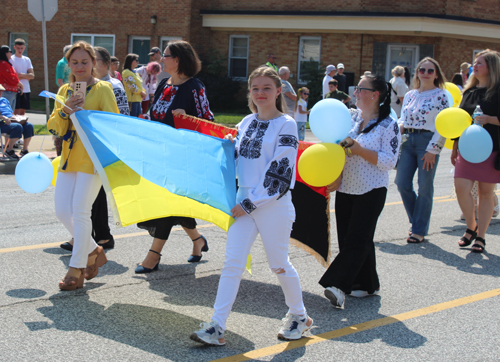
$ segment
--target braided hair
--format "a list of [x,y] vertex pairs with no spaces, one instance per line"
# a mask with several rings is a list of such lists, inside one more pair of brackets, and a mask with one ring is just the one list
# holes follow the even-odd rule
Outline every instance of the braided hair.
[[379,115],[377,121],[368,127],[367,126],[361,133],[368,133],[382,121],[390,115],[391,111],[390,102],[391,104],[391,96],[392,88],[391,83],[387,82],[381,77],[377,75],[373,74],[362,76],[369,81],[372,88],[379,92],[379,96],[378,100],[379,106]]

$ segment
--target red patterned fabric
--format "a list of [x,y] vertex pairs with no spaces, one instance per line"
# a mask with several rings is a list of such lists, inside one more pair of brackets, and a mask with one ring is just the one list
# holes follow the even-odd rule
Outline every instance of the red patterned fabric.
[[1,60],[0,63],[0,84],[8,91],[17,92],[19,80],[16,72],[9,62]]

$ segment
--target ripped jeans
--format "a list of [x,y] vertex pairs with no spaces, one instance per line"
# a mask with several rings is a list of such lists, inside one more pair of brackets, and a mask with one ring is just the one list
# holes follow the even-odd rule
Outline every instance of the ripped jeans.
[[[233,225],[229,229],[226,247],[225,260],[219,283],[214,309],[215,309],[212,319],[216,321],[222,329],[226,330],[226,321],[230,313],[238,291],[242,275],[245,270],[248,255],[258,233],[260,233],[271,271],[276,274],[281,285],[289,313],[302,315],[306,313],[302,298],[302,292],[299,277],[288,256],[290,234],[295,217],[295,211],[291,199],[291,193],[287,192],[282,198],[260,208],[255,209],[251,214],[238,217]],[[246,190],[241,187],[238,191],[238,200],[242,200],[241,195]]]

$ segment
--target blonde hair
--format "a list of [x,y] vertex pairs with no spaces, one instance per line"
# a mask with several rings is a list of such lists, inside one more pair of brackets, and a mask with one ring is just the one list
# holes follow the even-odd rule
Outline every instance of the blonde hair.
[[305,91],[309,91],[310,90],[306,87],[301,87],[303,88],[299,88],[298,91],[297,99],[295,105],[295,110],[293,111],[297,111],[297,108],[299,100],[302,99],[302,95]]
[[[281,79],[278,74],[273,68],[266,66],[260,66],[251,73],[248,79],[248,87],[249,91],[248,96],[248,105],[250,109],[253,113],[258,113],[258,110],[252,99],[251,91],[251,87],[253,79],[260,76],[267,77],[273,80],[277,88],[281,88],[282,84]],[[285,113],[287,108],[282,91],[278,96],[276,100],[276,107],[279,112]]]
[[396,75],[400,77],[401,75],[405,73],[405,71],[403,67],[401,66],[397,66],[392,69],[392,74],[395,76]]
[[[84,41],[78,41],[72,45],[70,49],[66,52],[65,57],[68,62],[69,63],[71,55],[78,49],[82,49],[88,53],[94,65],[95,65],[96,61],[96,55],[93,47],[88,43]],[[70,82],[74,82],[76,77],[72,74],[70,74],[69,78]],[[92,77],[96,77],[96,73],[94,68],[93,66],[91,73]]]
[[434,66],[437,77],[434,81],[434,85],[439,88],[443,90],[446,80],[445,76],[444,76],[439,64],[436,60],[430,57],[426,57],[420,61],[417,65],[415,69],[415,73],[413,81],[414,87],[414,89],[418,89],[420,86],[420,79],[418,78],[419,70],[420,66],[425,62],[431,62]]
[[[488,69],[489,75],[487,90],[485,95],[485,99],[490,99],[494,94],[500,83],[500,58],[497,52],[487,49],[483,51],[476,54],[475,61],[479,57],[483,57],[484,60]],[[463,90],[464,92],[469,89],[475,86],[480,82],[475,76],[473,72],[469,77],[465,85]]]

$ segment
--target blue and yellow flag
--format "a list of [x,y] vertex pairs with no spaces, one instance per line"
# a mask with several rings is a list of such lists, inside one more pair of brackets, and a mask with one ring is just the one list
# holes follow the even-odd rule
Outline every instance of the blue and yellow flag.
[[125,226],[135,223],[168,216],[181,216],[201,219],[213,223],[227,231],[234,221],[230,211],[236,202],[236,182],[234,158],[234,145],[229,141],[187,130],[178,130],[161,123],[112,113],[85,110],[74,113],[71,118],[80,138],[84,145],[102,181],[115,218],[116,225]]

